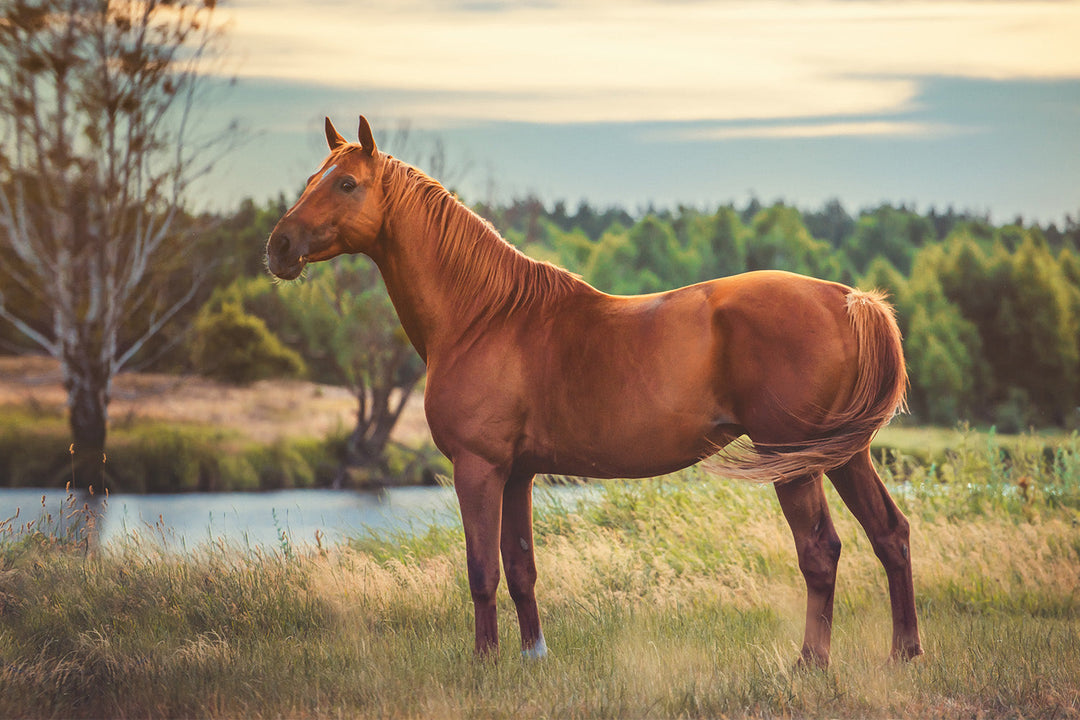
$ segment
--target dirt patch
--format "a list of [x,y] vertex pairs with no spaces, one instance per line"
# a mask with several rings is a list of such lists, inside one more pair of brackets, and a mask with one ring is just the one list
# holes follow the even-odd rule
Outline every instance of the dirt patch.
[[[355,400],[347,388],[301,381],[284,380],[262,381],[241,388],[200,377],[123,372],[115,377],[109,412],[113,421],[125,422],[146,419],[194,423],[231,428],[262,442],[270,442],[283,437],[321,437],[339,428],[351,428],[355,422]],[[59,365],[54,359],[41,357],[0,357],[0,413],[3,405],[26,405],[61,411],[67,402]],[[422,395],[417,391],[410,399],[393,435],[394,440],[410,445],[431,441],[423,411]]]

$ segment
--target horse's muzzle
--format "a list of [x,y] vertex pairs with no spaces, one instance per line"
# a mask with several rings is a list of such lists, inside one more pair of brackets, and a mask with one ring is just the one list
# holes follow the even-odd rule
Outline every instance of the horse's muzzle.
[[274,229],[267,243],[267,262],[270,272],[281,279],[290,280],[297,278],[302,272],[307,262],[305,249],[299,246],[305,244],[294,242],[287,233]]

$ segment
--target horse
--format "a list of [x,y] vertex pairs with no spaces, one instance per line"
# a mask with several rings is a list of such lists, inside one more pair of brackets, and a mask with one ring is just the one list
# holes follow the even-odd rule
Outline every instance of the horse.
[[778,270],[750,272],[654,294],[618,297],[601,292],[565,269],[527,257],[503,239],[494,228],[423,172],[378,150],[368,121],[361,115],[357,143],[346,142],[327,117],[324,129],[330,152],[267,239],[267,268],[281,280],[298,279],[306,265],[347,253],[364,253],[377,265],[405,333],[428,368],[423,405],[434,443],[450,459],[465,538],[468,581],[474,610],[476,656],[498,652],[496,601],[501,559],[519,623],[522,654],[535,659],[548,653],[536,603],[531,491],[536,474],[636,479],[672,472],[711,457],[710,469],[724,476],[772,483],[793,537],[807,592],[805,632],[798,662],[818,666],[829,664],[835,581],[841,546],[823,491],[826,475],[864,530],[887,575],[892,617],[892,659],[907,660],[921,654],[909,549],[909,524],[872,466],[870,438],[903,407],[907,381],[899,328],[884,295]]

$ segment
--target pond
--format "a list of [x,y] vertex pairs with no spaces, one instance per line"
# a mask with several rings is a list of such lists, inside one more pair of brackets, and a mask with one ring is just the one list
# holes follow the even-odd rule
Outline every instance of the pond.
[[[331,545],[348,538],[399,533],[420,534],[435,525],[446,526],[461,525],[456,499],[452,488],[437,486],[393,488],[375,491],[317,490],[290,490],[262,493],[206,493],[143,495],[113,495],[104,503],[83,493],[70,494],[60,489],[0,489],[0,522],[19,514],[6,528],[14,534],[29,521],[39,522],[48,515],[54,533],[66,533],[84,513],[76,512],[89,502],[97,519],[97,538],[107,546],[135,536],[184,553],[211,542],[241,549],[280,549],[285,542],[295,547],[316,544]],[[595,493],[598,488],[576,485],[538,487],[534,493],[537,508],[556,503],[574,503]]]

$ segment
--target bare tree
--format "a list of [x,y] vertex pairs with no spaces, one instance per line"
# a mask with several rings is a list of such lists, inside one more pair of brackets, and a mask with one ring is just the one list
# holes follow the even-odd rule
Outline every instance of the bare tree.
[[185,191],[191,181],[205,172],[209,148],[226,133],[196,137],[191,119],[220,30],[213,0],[12,0],[0,6],[0,256],[0,318],[61,363],[68,401],[78,484],[84,485],[102,481],[111,380],[194,294],[198,283],[185,276],[179,292],[164,292],[160,279],[173,269],[191,270],[201,265],[201,258],[184,258],[175,233]]

